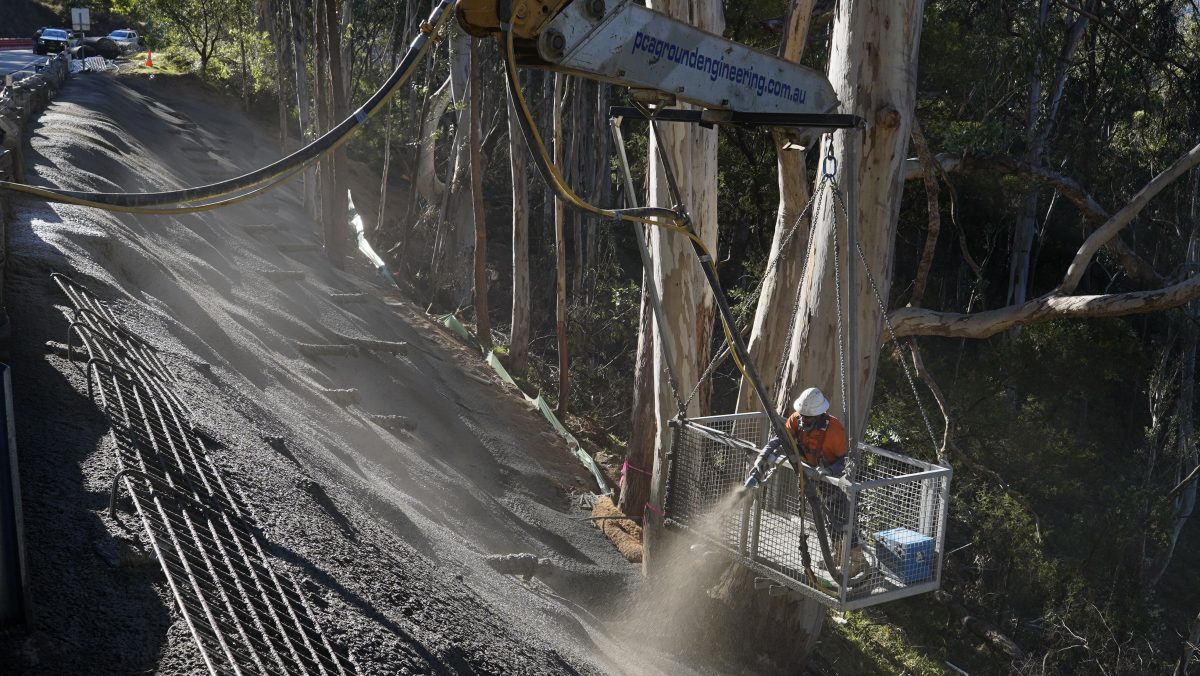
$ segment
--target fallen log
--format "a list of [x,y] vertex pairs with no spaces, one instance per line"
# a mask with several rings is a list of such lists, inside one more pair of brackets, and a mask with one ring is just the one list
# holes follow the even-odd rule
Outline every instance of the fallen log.
[[947,592],[938,590],[933,597],[947,607],[953,615],[957,616],[962,626],[988,642],[992,648],[1006,655],[1011,660],[1015,661],[1024,659],[1026,655],[1025,651],[1014,641],[1002,632],[993,624],[979,618],[973,614],[964,606],[952,598]]

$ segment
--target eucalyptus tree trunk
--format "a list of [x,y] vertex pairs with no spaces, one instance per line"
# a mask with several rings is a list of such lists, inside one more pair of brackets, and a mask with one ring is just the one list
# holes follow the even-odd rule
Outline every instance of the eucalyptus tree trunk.
[[[1013,226],[1008,287],[1008,303],[1021,303],[1026,300],[1029,269],[1038,203],[1038,186],[1035,186],[1025,198]],[[1030,83],[1026,116],[1025,142],[1026,150],[1025,159],[1037,162],[1042,150],[1036,147],[1038,122],[1041,116],[1043,56],[1040,51],[1035,57]],[[1037,33],[1039,40],[1045,37],[1051,0],[1040,0],[1038,4]]]
[[[765,271],[748,349],[768,391],[775,399],[767,404],[781,411],[789,400],[792,383],[778,379],[778,365],[788,349],[787,339],[792,307],[803,270],[805,250],[808,246],[809,217],[797,222],[809,198],[804,150],[784,149],[785,138],[777,131],[773,137],[776,145],[779,192],[778,214],[769,260],[779,257],[778,265]],[[825,620],[825,608],[814,601],[788,595],[772,597],[754,589],[754,571],[739,565],[732,565],[723,573],[717,596],[736,609],[744,624],[761,627],[760,632],[780,631],[796,640],[772,646],[771,659],[798,670],[815,646]],[[798,62],[802,59],[811,20],[814,0],[795,0],[788,14],[780,55],[789,61]],[[738,411],[759,411],[762,407],[751,384],[744,379],[739,392]],[[794,226],[795,232],[785,248],[783,241]]]
[[[332,165],[333,172],[331,184],[326,194],[328,200],[325,247],[326,254],[336,268],[342,268],[347,251],[348,233],[348,213],[347,190],[348,168],[345,148],[334,150]],[[340,0],[325,0],[329,64],[328,68],[332,107],[331,126],[338,123],[348,115],[348,109],[341,50],[341,21],[339,17]]]
[[[709,356],[707,348],[713,317],[713,300],[688,239],[662,228],[651,228],[650,245],[654,276],[663,297],[663,308],[666,325],[659,327],[662,341],[670,345],[669,353],[678,357],[679,396],[687,398]],[[717,171],[716,130],[677,124],[665,124],[658,128],[663,137],[669,163],[677,180],[681,196],[692,217],[694,228],[711,251],[715,250],[717,233],[716,210]],[[646,515],[644,570],[654,574],[663,531],[660,513],[667,466],[665,460],[671,441],[670,420],[676,416],[678,407],[667,376],[660,341],[654,340],[653,345],[654,403],[653,409],[657,424],[650,503],[654,507]],[[653,9],[717,34],[725,30],[721,3],[716,0],[655,0],[648,5]],[[666,176],[652,136],[649,149],[649,205],[671,207],[674,201],[669,193]],[[692,401],[688,415],[700,415],[699,401]]]
[[291,79],[287,67],[292,61],[292,41],[288,36],[287,26],[290,9],[284,8],[289,0],[271,0],[263,5],[272,29],[267,33],[271,37],[275,61],[275,69],[277,92],[277,107],[279,119],[279,143],[281,150],[286,150],[289,121],[289,98],[288,84]]
[[[625,465],[622,474],[621,492],[618,504],[620,511],[634,519],[643,519],[646,512],[645,507],[650,497],[655,442],[657,437],[657,424],[653,403],[655,395],[654,355],[656,336],[656,326],[650,292],[653,271],[650,265],[643,265],[640,301],[638,341],[636,355],[629,435]],[[623,171],[625,208],[639,207],[645,202],[633,184],[631,176]],[[633,227],[634,236],[641,240],[640,249],[646,241],[646,227],[636,223]],[[615,151],[625,157],[625,147],[619,147]]]
[[450,88],[451,84],[448,78],[434,93],[430,94],[424,104],[423,119],[420,129],[420,137],[417,146],[416,175],[413,183],[416,194],[432,207],[441,203],[444,191],[449,187],[438,177],[435,159],[436,144],[441,120],[451,102]]
[[528,368],[528,353],[530,337],[529,239],[529,202],[527,172],[527,149],[517,117],[518,112],[510,95],[508,99],[508,128],[513,210],[512,219],[512,232],[513,248],[511,334],[509,348],[509,368],[515,376],[524,376]]
[[442,196],[447,207],[445,214],[450,227],[449,245],[446,257],[450,264],[450,288],[456,303],[463,307],[471,302],[475,233],[472,203],[462,184],[463,179],[469,178],[470,156],[469,129],[469,116],[470,98],[476,95],[469,86],[470,63],[472,59],[471,48],[471,37],[459,29],[453,28],[449,42],[450,52],[450,74],[451,92],[457,120],[453,144],[453,169],[452,178],[446,187],[450,194]]
[[[328,72],[329,64],[325,4],[333,0],[315,0],[312,5],[313,30],[312,35],[314,50],[313,66],[314,100],[316,116],[316,136],[323,134],[331,127],[332,108]],[[334,164],[330,156],[322,155],[317,162],[316,207],[318,214],[317,220],[322,226],[322,243],[328,256],[332,236],[330,215],[329,211],[331,202],[330,192],[333,180]]]
[[[651,403],[655,397],[653,364],[655,333],[653,314],[645,276],[652,274],[653,270],[645,270],[643,276],[639,324],[640,329],[636,355],[630,429],[624,474],[618,504],[620,511],[633,519],[643,518],[646,512],[645,505],[650,496],[651,477],[647,475],[648,467],[653,465],[654,449],[656,439],[657,423]],[[637,236],[642,236],[642,226],[637,226]]]
[[241,9],[238,13],[238,33],[237,38],[240,57],[240,87],[243,113],[248,111],[250,105],[249,94],[250,90],[249,59],[245,40],[245,36],[249,29],[250,16],[247,11]]
[[[587,183],[588,177],[581,169],[584,164],[579,152],[581,147],[589,147],[590,152],[594,152],[590,144],[584,144],[581,139],[586,132],[584,105],[586,101],[584,94],[590,84],[578,79],[573,82],[569,115],[570,123],[570,141],[568,145],[567,157],[569,157],[568,166],[564,168],[566,180],[578,190],[583,190],[582,195],[586,198],[592,197],[588,192]],[[572,256],[574,265],[571,274],[570,291],[578,304],[584,300],[583,286],[584,272],[584,243],[582,231],[583,219],[581,212],[577,209],[572,209],[569,214],[573,244]]]
[[[556,413],[560,418],[564,417],[568,409],[570,394],[567,309],[566,254],[565,229],[566,225],[566,215],[565,204],[561,198],[554,196],[553,221],[555,236],[556,266],[556,324],[559,376],[558,402]],[[562,74],[555,74],[554,79],[553,95],[551,100],[554,112],[552,132],[553,140],[553,161],[556,166],[562,167],[564,158],[564,140],[563,107],[565,102],[566,76]]]
[[1200,614],[1197,614],[1190,623],[1188,636],[1184,639],[1180,657],[1173,672],[1173,676],[1187,676],[1192,658],[1200,644]]
[[483,173],[481,117],[482,95],[479,61],[479,40],[471,38],[470,87],[472,91],[470,99],[470,152],[471,192],[474,232],[473,291],[477,336],[481,347],[489,353],[493,347],[487,297],[488,290],[486,266],[486,228],[483,195]]
[[[1194,414],[1197,351],[1200,346],[1200,330],[1196,327],[1200,318],[1200,301],[1191,301],[1182,308],[1184,317],[1180,323],[1183,336],[1181,342],[1182,360],[1176,410],[1178,428],[1177,439],[1179,458],[1175,478],[1177,483],[1192,475],[1200,463],[1200,447],[1197,443]],[[1153,592],[1171,563],[1182,531],[1195,510],[1199,490],[1194,478],[1182,488],[1175,490],[1169,508],[1170,520],[1167,525],[1167,541],[1151,562],[1145,577],[1145,587]],[[1193,170],[1191,214],[1193,232],[1188,244],[1186,262],[1189,267],[1200,265],[1200,171]]]
[[848,384],[855,393],[846,423],[851,439],[860,439],[873,393],[883,316],[866,274],[869,270],[886,305],[894,260],[894,241],[902,191],[902,171],[914,110],[917,65],[924,1],[887,2],[883,0],[846,0],[838,4],[834,21],[829,76],[844,112],[857,114],[867,120],[868,129],[840,131],[834,135],[839,183],[855,189],[846,202],[857,214],[859,240],[866,262],[860,261],[856,285],[857,314],[847,318],[847,280],[835,281],[833,258],[836,231],[839,269],[845,275],[848,250],[844,223],[827,194],[817,198],[824,202],[814,233],[813,250],[801,289],[801,303],[783,382],[790,387],[818,386],[830,397],[833,412],[845,416],[846,402],[841,394],[836,287],[841,286],[843,320],[858,346],[858,359],[846,365]]
[[[304,11],[306,0],[288,0],[293,46],[295,88],[298,112],[299,130],[299,144],[303,145],[311,128],[311,112],[309,95],[307,70],[308,42],[305,28]],[[315,216],[316,171],[312,168],[303,171],[303,197],[305,209],[308,214]]]
[[[1088,15],[1079,15],[1067,23],[1066,35],[1054,68],[1048,99],[1044,101],[1042,88],[1043,66],[1040,53],[1036,58],[1030,84],[1025,135],[1025,160],[1035,165],[1041,165],[1041,158],[1046,152],[1050,137],[1056,124],[1072,63],[1089,21]],[[1028,300],[1030,272],[1039,201],[1038,187],[1034,187],[1026,197],[1014,225],[1010,266],[1008,304],[1019,304]],[[1051,0],[1040,0],[1037,25],[1039,36],[1046,36]],[[1088,4],[1094,9],[1094,1]]]
[[[776,146],[779,195],[777,219],[768,260],[778,260],[777,265],[765,271],[748,345],[751,360],[758,368],[768,393],[772,395],[775,408],[780,411],[788,399],[788,388],[779,388],[778,365],[787,349],[787,337],[796,290],[803,272],[804,252],[808,245],[809,218],[797,222],[810,195],[806,170],[806,150],[783,148],[786,140],[778,131],[772,136]],[[780,51],[781,58],[799,63],[804,54],[815,0],[795,0],[789,12]],[[754,411],[762,409],[752,384],[742,379],[737,406],[737,411]],[[795,232],[787,246],[782,247],[787,234],[795,226]]]

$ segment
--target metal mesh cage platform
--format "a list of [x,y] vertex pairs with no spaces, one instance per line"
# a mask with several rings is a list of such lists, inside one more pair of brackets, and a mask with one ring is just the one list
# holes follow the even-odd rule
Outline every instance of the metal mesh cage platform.
[[[717,509],[742,485],[758,451],[768,438],[769,422],[761,412],[698,418],[672,422],[674,438],[667,490],[666,511],[668,526],[691,532],[760,574],[762,586],[785,587],[842,612],[938,589],[940,581],[951,469],[859,443],[860,455],[852,477],[827,477],[806,469],[808,493],[802,494],[798,476],[784,467],[763,488],[755,489],[732,508]],[[803,569],[801,548],[807,548],[811,562],[811,579]]]

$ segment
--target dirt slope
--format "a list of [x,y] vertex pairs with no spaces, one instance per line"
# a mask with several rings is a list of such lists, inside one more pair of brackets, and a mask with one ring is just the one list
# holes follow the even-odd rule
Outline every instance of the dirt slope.
[[[276,245],[317,241],[294,184],[265,198],[203,215],[136,217],[18,200],[9,265],[18,442],[37,619],[31,636],[0,639],[0,673],[195,673],[201,664],[155,563],[109,566],[96,550],[112,550],[114,537],[138,551],[138,530],[112,523],[106,514],[108,486],[115,469],[105,421],[86,397],[86,383],[54,343],[66,339],[65,303],[48,274],[61,271],[93,289],[130,328],[157,346],[183,382],[181,394],[218,439],[217,461],[254,507],[279,565],[302,581],[328,634],[345,647],[363,673],[681,673],[669,656],[626,661],[624,640],[612,635],[605,601],[636,580],[633,570],[593,528],[582,526],[572,491],[585,492],[592,486],[544,423],[461,347],[357,263],[337,272],[316,252],[283,254]],[[100,76],[75,77],[34,128],[26,149],[30,182],[81,189],[158,190],[221,178],[278,157],[270,134],[258,128],[190,81]],[[501,575],[484,563],[485,555],[533,551],[572,572],[553,586]],[[294,343],[345,343],[345,336],[409,343],[408,356],[381,354],[314,358],[302,356]],[[403,415],[416,424],[410,431],[392,432],[373,422],[371,415]],[[338,405],[327,390],[357,389],[359,404]],[[330,294],[372,293],[369,302],[339,306]],[[273,281],[272,270],[304,271],[304,280]],[[254,224],[276,224],[279,230],[245,229]]]

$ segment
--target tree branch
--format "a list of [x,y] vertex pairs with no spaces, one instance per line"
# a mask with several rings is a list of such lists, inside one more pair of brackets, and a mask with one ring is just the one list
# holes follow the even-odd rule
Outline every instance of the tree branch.
[[1200,474],[1200,465],[1198,465],[1180,482],[1166,494],[1166,498],[1168,499],[1172,498],[1182,490],[1189,484],[1197,479]]
[[1119,231],[1129,224],[1152,199],[1168,185],[1200,162],[1200,145],[1197,145],[1148,183],[1119,211],[1088,237],[1078,251],[1056,293],[1066,295],[1074,292],[1096,252],[1105,244],[1115,237]]
[[908,305],[921,306],[932,261],[940,232],[941,223],[939,193],[935,161],[929,150],[927,142],[918,120],[914,118],[910,134],[924,170],[923,175],[927,198],[928,222],[928,230],[921,257],[916,270],[913,291]]
[[944,420],[944,431],[941,447],[937,450],[939,463],[946,464],[949,459],[949,453],[952,448],[957,452],[957,447],[953,437],[953,422],[950,412],[949,404],[939,386],[925,367],[922,356],[915,337],[909,340],[909,344],[914,369],[918,378],[923,382],[933,395]]
[[897,336],[913,336],[920,335],[982,339],[1012,328],[1062,318],[1089,318],[1110,317],[1149,313],[1176,307],[1200,297],[1200,276],[1195,276],[1174,285],[1159,289],[1118,294],[1079,296],[1046,295],[1021,304],[973,314],[934,311],[922,308],[904,307],[892,313],[891,320]]
[[440,88],[428,97],[429,104],[421,134],[418,150],[416,190],[427,203],[432,204],[437,203],[448,187],[439,179],[434,165],[435,157],[434,153],[437,136],[436,132],[442,116],[449,107],[451,83],[448,77]]
[[1154,63],[1166,62],[1174,66],[1187,75],[1191,73],[1191,69],[1178,62],[1171,57],[1166,55],[1158,58],[1153,57],[1139,48],[1123,33],[1094,13],[1086,9],[1067,2],[1063,0],[1053,0],[1058,4],[1069,10],[1074,11],[1095,21],[1109,33],[1115,37],[1140,56]]
[[962,626],[978,636],[988,641],[992,647],[1006,655],[1009,659],[1014,661],[1023,659],[1026,653],[1016,642],[1002,632],[994,625],[976,616],[946,592],[940,590],[934,593],[935,599],[942,603],[954,614],[959,618]]
[[[902,168],[903,181],[915,180],[924,177],[924,168],[920,157],[906,159]],[[963,161],[963,157],[944,153],[940,153],[934,156],[935,163],[937,164],[941,171],[946,172],[958,171]]]
[[[999,169],[1022,175],[1045,184],[1055,189],[1078,209],[1086,219],[1097,224],[1104,224],[1113,217],[1076,179],[1063,173],[1016,157],[999,155],[986,157],[961,157],[940,153],[934,159],[942,172],[959,171],[994,170]],[[1150,264],[1139,256],[1119,237],[1114,236],[1102,245],[1115,257],[1131,279],[1145,288],[1159,288],[1168,283]],[[919,159],[906,160],[905,179],[913,179],[921,177],[923,173]]]

